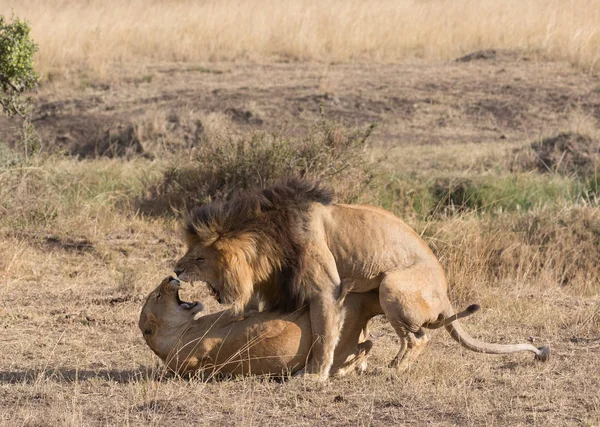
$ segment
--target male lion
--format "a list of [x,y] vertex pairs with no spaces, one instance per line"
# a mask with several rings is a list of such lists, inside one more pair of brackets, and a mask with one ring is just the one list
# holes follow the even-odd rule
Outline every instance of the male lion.
[[[179,281],[169,276],[148,296],[140,315],[139,326],[148,345],[165,363],[170,370],[182,375],[198,371],[211,376],[216,373],[237,375],[244,374],[266,375],[271,374],[293,373],[303,367],[308,359],[312,344],[312,334],[309,315],[306,307],[291,313],[285,313],[273,311],[248,313],[238,316],[227,310],[212,314],[202,315],[203,305],[198,302],[183,302],[179,296]],[[371,341],[358,343],[361,332],[373,316],[383,313],[379,304],[377,293],[350,294],[343,303],[347,315],[342,334],[342,341],[336,348],[332,372],[340,377],[356,368],[364,369],[367,355],[372,345]]]
[[[337,300],[350,292],[359,293],[378,291],[381,307],[400,339],[400,350],[391,365],[403,370],[414,360],[428,340],[423,328],[437,325],[453,316],[454,311],[447,296],[447,283],[440,263],[425,242],[406,224],[390,212],[371,206],[332,203],[331,192],[305,180],[291,179],[260,191],[240,192],[227,201],[220,201],[197,207],[192,211],[185,227],[188,251],[176,264],[174,271],[184,281],[205,281],[214,292],[219,302],[233,304],[233,311],[240,314],[255,292],[268,305],[293,310],[308,302],[312,334],[321,338],[314,348],[306,370],[326,378],[331,367],[343,320],[343,313]],[[487,353],[507,353],[525,350],[533,351],[538,359],[546,360],[550,350],[525,344],[514,346],[487,344],[475,341],[455,322],[444,325],[454,338],[475,351]]]

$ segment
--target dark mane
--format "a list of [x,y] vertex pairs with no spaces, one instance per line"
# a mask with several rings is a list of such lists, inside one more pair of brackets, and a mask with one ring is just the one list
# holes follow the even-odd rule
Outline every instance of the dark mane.
[[327,205],[333,202],[332,192],[311,181],[298,179],[287,179],[262,190],[238,191],[226,201],[213,202],[193,209],[184,229],[191,240],[198,237],[198,230],[209,230],[216,238],[231,238],[250,233],[256,243],[256,265],[260,259],[270,264],[271,276],[261,283],[255,283],[254,288],[269,307],[289,311],[297,309],[305,303],[304,287],[299,285],[305,269],[304,254],[306,243],[305,231],[308,225],[310,206],[315,203]]

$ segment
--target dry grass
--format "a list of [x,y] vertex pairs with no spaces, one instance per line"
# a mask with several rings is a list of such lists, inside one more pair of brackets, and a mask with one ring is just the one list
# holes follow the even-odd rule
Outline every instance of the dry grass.
[[[489,341],[525,341],[530,336],[554,349],[553,359],[547,364],[536,363],[527,355],[496,357],[475,354],[462,350],[442,332],[436,333],[434,341],[419,361],[417,370],[398,376],[384,367],[396,351],[394,334],[385,321],[377,320],[371,329],[376,341],[368,375],[334,381],[324,387],[296,379],[284,384],[248,379],[203,384],[197,381],[168,380],[160,382],[152,380],[156,360],[144,343],[136,323],[143,297],[167,273],[181,248],[169,225],[115,215],[110,221],[84,225],[85,213],[71,220],[80,229],[63,233],[69,236],[88,235],[92,249],[74,250],[22,235],[4,236],[0,244],[2,264],[1,315],[3,361],[0,368],[0,408],[4,425],[163,425],[167,424],[300,425],[385,425],[409,423],[446,425],[489,424],[495,425],[554,424],[595,425],[600,419],[600,402],[598,395],[600,305],[598,299],[573,296],[553,281],[536,283],[526,280],[486,282],[485,267],[472,257],[476,249],[457,257],[450,250],[444,262],[458,285],[453,288],[453,301],[481,302],[485,311],[466,322],[469,329]],[[495,237],[474,232],[459,243],[466,246]],[[197,288],[187,289],[186,298],[203,298],[213,310],[217,307]]]
[[[134,199],[143,191],[144,173],[160,174],[169,164],[141,159],[132,162],[115,159],[79,161],[53,157],[11,161],[0,170],[0,184],[3,215],[0,220],[0,328],[4,330],[0,349],[4,356],[0,369],[1,421],[7,425],[163,425],[167,424],[304,425],[387,425],[408,423],[450,425],[597,424],[600,420],[599,378],[600,360],[600,308],[597,263],[600,220],[597,208],[572,206],[560,211],[550,204],[543,211],[497,216],[468,214],[413,223],[440,256],[452,284],[451,298],[458,307],[478,301],[485,309],[464,324],[477,336],[496,342],[522,342],[530,339],[553,346],[553,359],[544,364],[534,362],[529,356],[485,356],[464,351],[443,332],[434,333],[435,338],[413,371],[400,375],[384,368],[397,350],[395,335],[384,319],[376,319],[371,329],[375,344],[368,374],[320,385],[295,378],[283,384],[254,378],[206,383],[176,379],[154,380],[158,362],[144,343],[136,323],[144,296],[167,274],[182,249],[173,220],[144,218],[133,214]],[[205,300],[212,311],[218,307],[202,289],[186,287],[184,298]]]
[[[108,90],[94,81],[78,89],[68,81],[43,87],[35,113],[37,126],[60,139],[47,141],[43,152],[24,161],[22,154],[0,145],[0,425],[401,425],[598,425],[600,421],[600,302],[598,244],[600,237],[598,174],[587,169],[567,175],[510,169],[516,151],[562,131],[581,133],[598,142],[600,93],[595,90],[598,81],[563,64],[536,64],[529,61],[497,61],[470,63],[375,66],[328,66],[304,64],[223,67],[224,75],[161,64],[132,81],[112,82]],[[547,364],[535,363],[529,355],[487,356],[464,351],[442,331],[438,331],[413,370],[400,376],[385,367],[397,350],[396,336],[384,319],[375,319],[370,330],[376,341],[366,375],[317,385],[296,378],[283,384],[254,378],[208,383],[171,379],[156,381],[157,360],[144,343],[136,322],[144,297],[168,273],[183,250],[174,216],[146,217],[137,212],[136,201],[174,165],[187,163],[203,152],[210,156],[198,164],[241,173],[233,184],[256,183],[256,172],[288,170],[276,163],[255,164],[274,139],[259,138],[257,151],[212,155],[238,138],[249,141],[253,132],[297,126],[276,140],[294,142],[284,154],[294,159],[303,143],[323,149],[326,132],[308,132],[323,103],[330,115],[366,130],[371,121],[380,121],[365,157],[383,158],[374,187],[363,196],[402,215],[438,253],[450,280],[450,298],[458,308],[477,301],[484,309],[464,322],[465,328],[482,340],[505,343],[529,341],[552,347],[553,357]],[[91,124],[100,129],[116,129],[121,122],[133,127],[148,156],[76,159],[59,154],[61,138],[85,143]],[[184,299],[203,299],[212,311],[218,308],[201,287],[185,287]],[[362,180],[359,167],[335,184],[339,189]],[[326,151],[316,150],[323,171],[333,164]],[[439,183],[461,182],[443,195]],[[263,125],[249,123],[248,112],[264,121]],[[353,134],[340,124],[340,137]],[[271,154],[283,154],[276,143]]]
[[82,66],[101,74],[111,74],[114,63],[134,63],[141,67],[156,61],[268,60],[273,58],[335,62],[361,61],[390,63],[409,58],[452,59],[478,49],[520,49],[539,52],[544,56],[570,61],[590,70],[596,67],[600,58],[600,10],[596,0],[538,0],[480,1],[458,0],[404,1],[382,0],[370,2],[337,0],[324,3],[316,0],[289,1],[255,0],[245,2],[229,1],[123,1],[1,0],[0,13],[12,11],[31,22],[34,36],[40,46],[37,63],[44,74],[69,74]]

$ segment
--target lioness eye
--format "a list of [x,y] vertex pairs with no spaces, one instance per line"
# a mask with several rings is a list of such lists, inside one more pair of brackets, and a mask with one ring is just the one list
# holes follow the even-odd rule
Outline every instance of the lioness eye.
[[203,262],[205,259],[202,257],[198,257],[194,259],[199,262]]
[[156,296],[156,300],[159,300],[161,298],[161,294],[157,294]]

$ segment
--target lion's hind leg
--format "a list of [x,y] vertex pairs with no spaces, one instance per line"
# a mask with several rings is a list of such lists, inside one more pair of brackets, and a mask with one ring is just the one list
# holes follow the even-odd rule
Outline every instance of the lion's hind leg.
[[422,328],[416,333],[410,332],[406,334],[404,349],[404,351],[401,350],[394,359],[390,362],[389,367],[393,367],[400,371],[404,371],[408,369],[418,357],[430,339]]
[[439,284],[435,282],[437,278],[427,266],[416,265],[402,270],[391,272],[386,274],[380,285],[380,302],[388,320],[398,335],[400,347],[398,353],[389,366],[394,367],[401,371],[406,370],[414,362],[429,340],[427,335],[422,327],[437,320],[443,308],[444,299],[434,297]]

